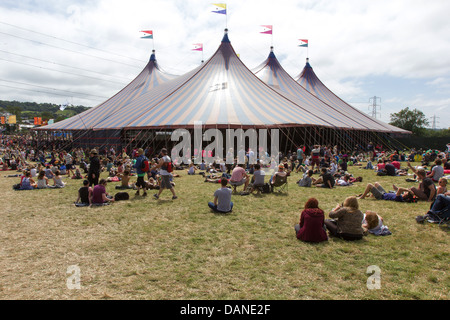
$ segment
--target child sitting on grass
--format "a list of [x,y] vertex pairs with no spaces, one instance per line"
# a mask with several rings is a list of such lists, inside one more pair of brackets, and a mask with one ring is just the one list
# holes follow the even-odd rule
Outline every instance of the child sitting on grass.
[[365,234],[369,233],[372,234],[379,236],[391,235],[391,233],[388,228],[388,227],[383,224],[383,218],[380,216],[375,212],[367,210],[364,216],[364,219],[362,225]]
[[436,190],[436,195],[443,194],[445,194],[447,191],[447,179],[444,177],[443,177],[439,179],[438,186]]

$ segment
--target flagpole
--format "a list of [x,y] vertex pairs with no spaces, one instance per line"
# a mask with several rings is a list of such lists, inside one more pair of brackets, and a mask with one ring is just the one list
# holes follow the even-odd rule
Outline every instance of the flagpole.
[[226,15],[225,13],[226,19],[226,29],[228,29],[228,5],[226,8]]
[[272,29],[271,40],[272,41],[271,45],[273,48],[274,42],[273,27],[272,25]]

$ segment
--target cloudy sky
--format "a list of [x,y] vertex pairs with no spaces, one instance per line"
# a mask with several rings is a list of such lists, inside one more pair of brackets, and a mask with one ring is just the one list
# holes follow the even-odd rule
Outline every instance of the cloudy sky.
[[[0,5],[0,100],[12,100],[95,106],[115,94],[137,76],[146,64],[154,47],[161,68],[168,73],[179,75],[188,72],[213,55],[220,44],[225,27],[229,28],[229,40],[246,66],[251,69],[265,61],[273,41],[275,54],[286,71],[294,78],[301,73],[308,55],[313,69],[321,80],[342,99],[364,112],[372,115],[374,97],[376,97],[378,119],[389,123],[390,115],[406,107],[422,110],[432,125],[434,117],[437,128],[450,127],[450,0],[376,0],[287,0],[279,1],[257,0],[230,0],[221,2],[227,4],[228,16],[213,13],[213,1],[195,0],[1,0]],[[141,39],[141,30],[153,30],[154,40]],[[262,34],[262,25],[273,25],[273,36]],[[299,39],[309,39],[309,49],[299,47]],[[204,53],[192,50],[195,43],[203,43]]]

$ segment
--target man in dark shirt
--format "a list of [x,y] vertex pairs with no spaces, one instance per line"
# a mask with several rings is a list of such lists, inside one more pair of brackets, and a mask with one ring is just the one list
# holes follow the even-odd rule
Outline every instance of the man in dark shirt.
[[317,187],[330,188],[330,189],[334,187],[335,183],[335,181],[332,175],[328,171],[325,167],[321,169],[321,174],[320,176],[313,184],[317,186]]
[[396,169],[394,165],[389,161],[387,162],[386,162],[385,166],[386,174],[389,176],[396,176]]
[[98,153],[96,149],[92,149],[91,154],[89,168],[88,174],[89,186],[97,185],[99,182],[100,171],[101,167],[99,158],[98,157]]
[[434,183],[431,178],[426,178],[426,173],[425,169],[421,168],[421,169],[414,169],[408,161],[408,165],[417,176],[417,177],[420,182],[419,186],[418,188],[414,187],[409,189],[421,200],[424,201],[433,202],[436,196],[436,188]]

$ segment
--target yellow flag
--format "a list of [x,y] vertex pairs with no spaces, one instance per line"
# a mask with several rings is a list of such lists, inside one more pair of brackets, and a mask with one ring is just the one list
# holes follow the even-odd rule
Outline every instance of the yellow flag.
[[215,10],[213,11],[212,12],[220,14],[225,14],[226,16],[227,12],[227,5],[224,3],[214,3],[213,5],[215,6]]

